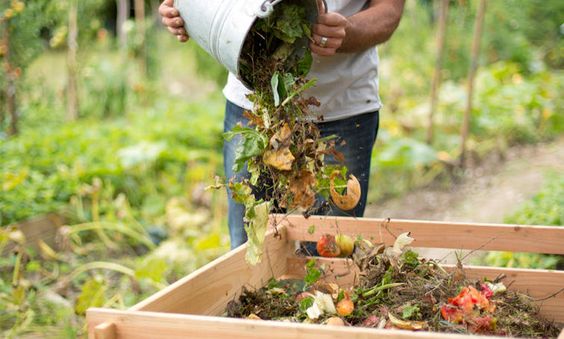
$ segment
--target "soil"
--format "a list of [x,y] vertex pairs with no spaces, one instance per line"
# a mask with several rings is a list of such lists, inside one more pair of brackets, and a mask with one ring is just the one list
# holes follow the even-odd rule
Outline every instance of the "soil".
[[[480,165],[467,169],[459,182],[448,187],[433,185],[410,192],[399,197],[375,203],[369,203],[364,216],[375,218],[414,219],[440,221],[502,223],[505,216],[512,214],[517,210],[528,200],[541,190],[547,173],[564,173],[564,136],[552,142],[533,145],[520,146],[509,149],[502,158],[495,156],[485,160]],[[453,251],[429,250],[418,250],[421,255],[437,259],[444,259],[445,262],[452,263],[456,262],[455,253],[447,254]],[[472,256],[466,257],[466,263],[481,253],[477,252]]]

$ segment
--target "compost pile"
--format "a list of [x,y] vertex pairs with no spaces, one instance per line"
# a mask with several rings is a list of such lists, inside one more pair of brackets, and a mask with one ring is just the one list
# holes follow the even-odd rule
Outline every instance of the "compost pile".
[[307,262],[304,280],[271,280],[267,286],[257,290],[244,290],[241,296],[227,305],[227,316],[242,318],[378,328],[395,328],[399,329],[523,337],[557,337],[560,329],[554,324],[539,317],[537,308],[530,297],[513,291],[507,290],[500,277],[494,281],[482,281],[466,279],[461,264],[455,271],[447,272],[432,260],[419,259],[417,253],[404,247],[413,240],[407,233],[399,236],[393,247],[375,246],[365,240],[358,240],[351,257],[358,270],[358,278],[352,288],[344,288],[336,284],[323,282],[326,268],[317,266],[314,260]]
[[[403,233],[392,247],[374,246],[369,241],[360,239],[355,243],[349,237],[325,235],[317,243],[317,251],[324,256],[350,256],[360,272],[353,288],[323,282],[326,268],[318,266],[314,260],[307,262],[305,278],[297,280],[270,281],[263,289],[244,290],[239,298],[229,303],[226,312],[229,317],[367,327],[536,337],[558,336],[558,327],[537,317],[538,311],[527,296],[508,291],[500,281],[474,281],[466,279],[462,267],[450,274],[433,261],[419,259],[416,253],[405,248],[413,239]],[[268,217],[271,211],[302,211],[305,215],[317,212],[316,195],[320,195],[341,210],[348,211],[355,207],[360,197],[359,183],[354,176],[347,176],[347,169],[342,165],[343,155],[336,151],[336,146],[343,141],[333,137],[322,138],[313,120],[323,121],[322,116],[314,117],[309,108],[320,105],[315,98],[305,96],[304,91],[315,85],[315,80],[305,80],[313,59],[306,47],[311,33],[306,11],[298,0],[287,0],[276,6],[273,15],[255,22],[243,47],[240,78],[255,91],[249,97],[255,108],[244,113],[249,125],[240,124],[224,135],[226,139],[240,138],[233,170],[238,171],[246,166],[251,177],[241,180],[231,179],[227,185],[234,199],[245,206],[245,228],[249,238],[246,259],[251,265],[260,262]],[[338,165],[327,165],[326,156],[333,157]],[[266,188],[266,194],[259,193],[254,187]]]
[[[346,168],[338,163],[343,163],[343,156],[335,148],[338,143],[345,142],[333,136],[322,138],[319,129],[312,121],[323,117],[314,117],[310,110],[310,106],[320,106],[316,98],[303,96],[304,91],[315,85],[315,80],[305,80],[312,63],[312,56],[307,47],[311,36],[310,24],[302,1],[290,0],[277,4],[272,14],[266,18],[257,20],[247,37],[241,57],[241,79],[253,88],[254,92],[248,96],[254,106],[252,110],[244,113],[249,125],[240,124],[224,135],[227,141],[240,137],[236,152],[234,169],[237,173],[246,166],[251,176],[243,180],[230,178],[227,185],[235,201],[245,206],[245,228],[248,238],[247,262],[254,264],[260,261],[269,212],[282,212],[300,211],[306,214],[312,214],[326,207],[327,203],[316,205],[316,196],[321,195],[341,209],[347,211],[355,207],[360,198],[360,185],[354,176],[347,177]],[[332,156],[338,165],[326,165],[325,156]]]

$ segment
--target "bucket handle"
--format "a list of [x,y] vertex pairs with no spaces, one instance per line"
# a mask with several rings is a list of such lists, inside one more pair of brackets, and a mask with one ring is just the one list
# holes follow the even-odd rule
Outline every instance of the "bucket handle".
[[260,18],[264,18],[269,16],[273,11],[275,5],[282,1],[283,0],[268,0],[264,1],[256,15]]
[[[258,17],[263,18],[268,17],[273,11],[275,5],[276,5],[283,0],[266,0],[261,6],[259,10],[256,14]],[[321,0],[323,4],[323,12],[326,13],[328,12],[326,0]]]

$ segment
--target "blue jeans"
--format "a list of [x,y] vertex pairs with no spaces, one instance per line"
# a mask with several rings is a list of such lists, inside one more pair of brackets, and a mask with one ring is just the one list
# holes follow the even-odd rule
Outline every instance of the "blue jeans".
[[[322,137],[336,135],[347,142],[343,146],[338,143],[337,150],[343,153],[345,160],[345,165],[348,169],[348,173],[355,175],[361,184],[361,198],[359,204],[351,211],[344,212],[328,204],[324,204],[320,197],[317,202],[315,214],[362,217],[365,210],[370,173],[371,154],[377,135],[379,124],[379,111],[354,116],[341,120],[317,123]],[[233,201],[228,190],[228,222],[232,249],[246,242],[247,238],[244,228],[243,218],[245,213],[244,206]],[[241,172],[235,173],[232,168],[234,163],[235,153],[241,138],[237,137],[228,142],[226,140],[223,147],[224,165],[225,174],[227,179],[233,178],[237,181],[250,176],[245,167]],[[230,131],[239,121],[245,126],[248,121],[243,115],[244,109],[232,103],[227,100],[224,124],[224,131]],[[330,156],[326,156],[326,163],[333,164],[338,162]]]

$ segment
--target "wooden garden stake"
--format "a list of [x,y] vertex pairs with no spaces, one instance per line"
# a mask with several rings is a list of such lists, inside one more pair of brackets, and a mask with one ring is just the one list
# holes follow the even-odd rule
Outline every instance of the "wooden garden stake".
[[436,40],[437,38],[437,51],[435,67],[432,83],[431,102],[427,134],[427,144],[432,144],[434,129],[433,120],[433,116],[436,111],[438,103],[439,87],[440,89],[442,67],[444,56],[445,39],[447,27],[447,21],[449,2],[451,0],[441,0],[440,4],[438,30]]
[[126,49],[127,45],[127,33],[124,26],[128,18],[129,10],[128,0],[117,0],[117,32],[119,44],[121,49]]
[[480,0],[478,11],[475,20],[475,24],[473,36],[471,55],[471,64],[467,81],[467,99],[461,131],[461,142],[460,165],[463,169],[465,167],[466,153],[466,145],[468,137],[471,113],[472,109],[472,103],[474,88],[474,80],[478,66],[481,39],[486,8],[486,0]]
[[78,43],[77,42],[78,33],[77,14],[77,9],[78,5],[77,0],[69,0],[68,33],[67,69],[68,73],[67,94],[67,121],[75,121],[78,117],[79,111],[78,94],[77,75],[78,71],[77,58]]
[[141,75],[146,78],[147,72],[147,66],[146,39],[145,16],[145,0],[135,0],[134,4],[135,12],[135,17],[138,39],[140,46],[140,63]]
[[5,48],[3,65],[6,76],[6,84],[4,90],[4,94],[6,102],[6,111],[10,118],[10,124],[8,128],[8,135],[16,135],[18,131],[17,101],[16,100],[17,89],[16,82],[16,72],[11,64],[10,35],[10,27],[9,20],[5,19],[2,20],[4,31],[3,44]]
[[[2,36],[0,49],[2,52],[2,67],[7,70],[7,53],[8,49],[7,40],[7,30],[8,26],[3,17],[0,17],[0,28],[2,32]],[[5,121],[6,117],[6,107],[0,107],[0,125]],[[0,99],[3,99],[6,95],[6,88],[1,88]]]

